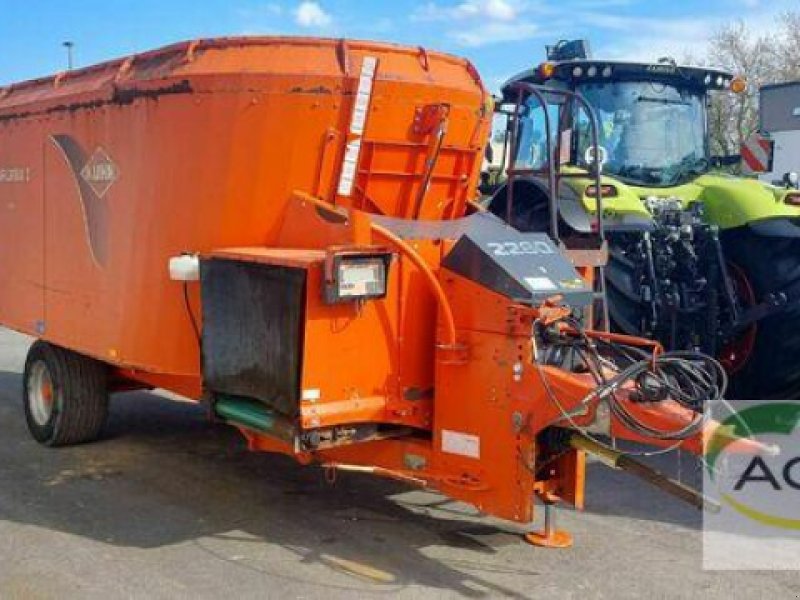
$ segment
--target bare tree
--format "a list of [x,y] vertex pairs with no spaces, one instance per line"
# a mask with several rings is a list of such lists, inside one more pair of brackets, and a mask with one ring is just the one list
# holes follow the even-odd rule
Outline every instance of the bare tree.
[[712,65],[745,77],[748,82],[748,89],[742,94],[715,94],[712,99],[709,122],[711,127],[712,151],[724,155],[736,154],[743,141],[758,128],[758,91],[761,85],[774,81],[776,71],[774,54],[775,36],[769,35],[755,36],[748,29],[744,22],[738,21],[717,31],[711,39],[708,57]]
[[712,98],[709,114],[709,123],[713,153],[724,155],[737,154],[743,141],[758,128],[758,95],[760,87],[765,84],[800,79],[800,13],[791,11],[781,15],[777,20],[774,33],[756,35],[751,32],[743,21],[737,21],[717,31],[709,41],[708,64],[744,76],[748,83],[747,92],[740,94],[716,94]]
[[774,60],[776,68],[776,78],[780,81],[789,81],[800,80],[800,12],[789,11],[779,16],[779,35],[774,50]]

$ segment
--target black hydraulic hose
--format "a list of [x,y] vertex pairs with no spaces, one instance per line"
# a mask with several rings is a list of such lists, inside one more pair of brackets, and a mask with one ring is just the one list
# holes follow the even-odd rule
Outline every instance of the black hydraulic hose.
[[447,107],[448,113],[442,116],[435,133],[435,143],[433,155],[426,157],[425,170],[415,201],[414,218],[418,220],[422,205],[429,188],[433,173],[439,158],[447,130],[449,115],[449,107]]
[[199,347],[202,349],[202,335],[198,323],[197,318],[191,304],[189,293],[188,282],[183,282],[183,296],[185,308],[191,324],[193,332],[197,341]]
[[738,308],[736,303],[735,294],[731,280],[727,270],[727,267],[718,233],[715,230],[712,234],[712,241],[714,245],[718,266],[723,282],[723,288],[725,292],[725,296],[731,312],[733,323],[738,319]]
[[[596,340],[587,336],[580,323],[569,317],[561,321],[572,328],[572,333],[560,335],[561,344],[574,344],[586,367],[596,379],[598,385],[583,401],[584,406],[594,399],[601,399],[607,403],[614,416],[629,430],[652,439],[681,441],[697,435],[706,423],[703,408],[706,403],[722,399],[728,383],[727,375],[718,361],[698,352],[680,351],[637,357],[637,349],[616,341],[607,341],[603,344],[595,344]],[[631,384],[641,401],[650,402],[670,398],[697,414],[687,425],[675,430],[665,431],[655,428],[636,417],[616,395],[617,391]],[[601,350],[624,356],[626,364],[620,365],[613,360],[604,359]],[[617,364],[617,372],[611,377],[606,377],[603,371]]]
[[647,263],[648,273],[651,283],[651,297],[650,301],[651,315],[651,328],[655,329],[658,319],[656,307],[660,297],[660,289],[655,269],[652,241],[649,232],[644,232],[643,239],[645,247]]

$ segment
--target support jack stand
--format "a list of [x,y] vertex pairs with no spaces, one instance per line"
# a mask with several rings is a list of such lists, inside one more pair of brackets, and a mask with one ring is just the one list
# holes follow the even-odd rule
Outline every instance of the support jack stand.
[[544,531],[531,532],[524,535],[525,540],[529,543],[536,546],[551,548],[567,548],[573,546],[573,539],[571,534],[564,530],[557,529],[555,524],[556,516],[556,510],[555,505],[551,502],[544,502],[545,520]]

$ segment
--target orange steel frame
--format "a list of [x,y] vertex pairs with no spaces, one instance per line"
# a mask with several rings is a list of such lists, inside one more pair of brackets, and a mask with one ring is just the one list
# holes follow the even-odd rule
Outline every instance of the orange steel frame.
[[[191,42],[0,90],[0,290],[0,322],[104,361],[113,367],[118,385],[162,387],[199,400],[204,394],[198,347],[179,283],[168,279],[167,260],[185,251],[218,258],[304,269],[307,280],[301,383],[303,394],[297,425],[304,430],[343,424],[374,423],[405,426],[413,433],[401,437],[346,445],[315,452],[300,450],[259,432],[241,428],[252,449],[292,454],[301,462],[366,470],[437,489],[503,518],[525,522],[533,517],[533,493],[583,506],[584,456],[572,450],[544,465],[538,462],[537,434],[549,425],[568,425],[544,390],[551,387],[565,410],[577,409],[594,384],[587,378],[544,366],[547,387],[532,362],[532,323],[561,309],[524,307],[440,267],[454,239],[402,239],[374,219],[374,215],[424,220],[456,219],[476,210],[473,201],[492,114],[491,100],[474,68],[465,60],[426,50],[379,43],[293,38],[237,38]],[[333,247],[376,247],[393,252],[385,299],[330,305],[322,301],[325,259]],[[663,427],[689,418],[676,406],[670,411],[652,410],[652,419]],[[356,101],[364,88],[369,92],[364,128],[354,127]],[[200,286],[189,284],[190,306],[202,323]],[[349,191],[342,173],[357,148]],[[364,64],[376,64],[371,90],[364,82]],[[596,419],[593,406],[574,419],[588,425]],[[454,433],[468,446],[452,449],[443,438]]]
[[[537,435],[549,426],[589,426],[596,421],[596,406],[581,403],[594,387],[592,376],[567,373],[551,366],[534,367],[531,333],[534,322],[566,314],[560,307],[525,307],[437,265],[456,240],[399,240],[379,225],[371,224],[371,239],[362,239],[355,221],[371,219],[367,214],[347,212],[297,192],[288,211],[304,217],[287,219],[287,227],[303,221],[314,236],[278,236],[289,248],[301,243],[316,249],[268,250],[256,247],[215,251],[208,256],[304,268],[308,273],[302,388],[319,392],[301,404],[301,425],[305,428],[369,422],[404,425],[433,434],[369,442],[316,451],[298,451],[289,444],[243,428],[252,449],[293,453],[301,462],[343,466],[366,465],[375,472],[435,488],[502,518],[523,522],[532,519],[534,494],[549,500],[563,499],[579,507],[583,506],[585,456],[571,450],[542,466],[538,458]],[[325,305],[321,296],[325,249],[349,244],[353,246],[364,246],[366,241],[395,251],[386,298],[360,305]],[[650,424],[670,431],[692,419],[693,412],[668,401],[656,407],[631,403],[629,408]],[[444,451],[444,432],[467,432],[480,442],[476,453]],[[413,354],[405,355],[406,332],[434,332],[423,324],[438,322],[435,337],[417,346]],[[658,352],[657,344],[613,334],[593,333],[601,337],[645,345]],[[611,422],[611,433],[619,437],[653,443]],[[381,399],[352,392],[373,386],[388,391]],[[686,441],[683,447],[699,453],[700,439]],[[337,389],[351,392],[349,400],[339,400]],[[559,407],[547,395],[547,387],[559,398]],[[342,216],[337,226],[331,225],[334,213]],[[575,415],[570,423],[564,419],[563,411]],[[408,292],[415,279],[419,288]]]

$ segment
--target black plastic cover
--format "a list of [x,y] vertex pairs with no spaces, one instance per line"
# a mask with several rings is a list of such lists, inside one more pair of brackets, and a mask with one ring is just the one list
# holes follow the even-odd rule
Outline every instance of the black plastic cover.
[[202,344],[202,362],[205,388],[216,393],[257,399],[287,416],[294,416],[298,413],[306,282],[306,270],[223,259],[201,260],[200,272],[203,319]]
[[557,295],[563,296],[565,305],[580,307],[590,304],[592,300],[592,293],[573,266],[545,233],[522,233],[497,220],[481,219],[481,227],[473,227],[464,232],[442,263],[445,268],[520,303],[535,305]]

